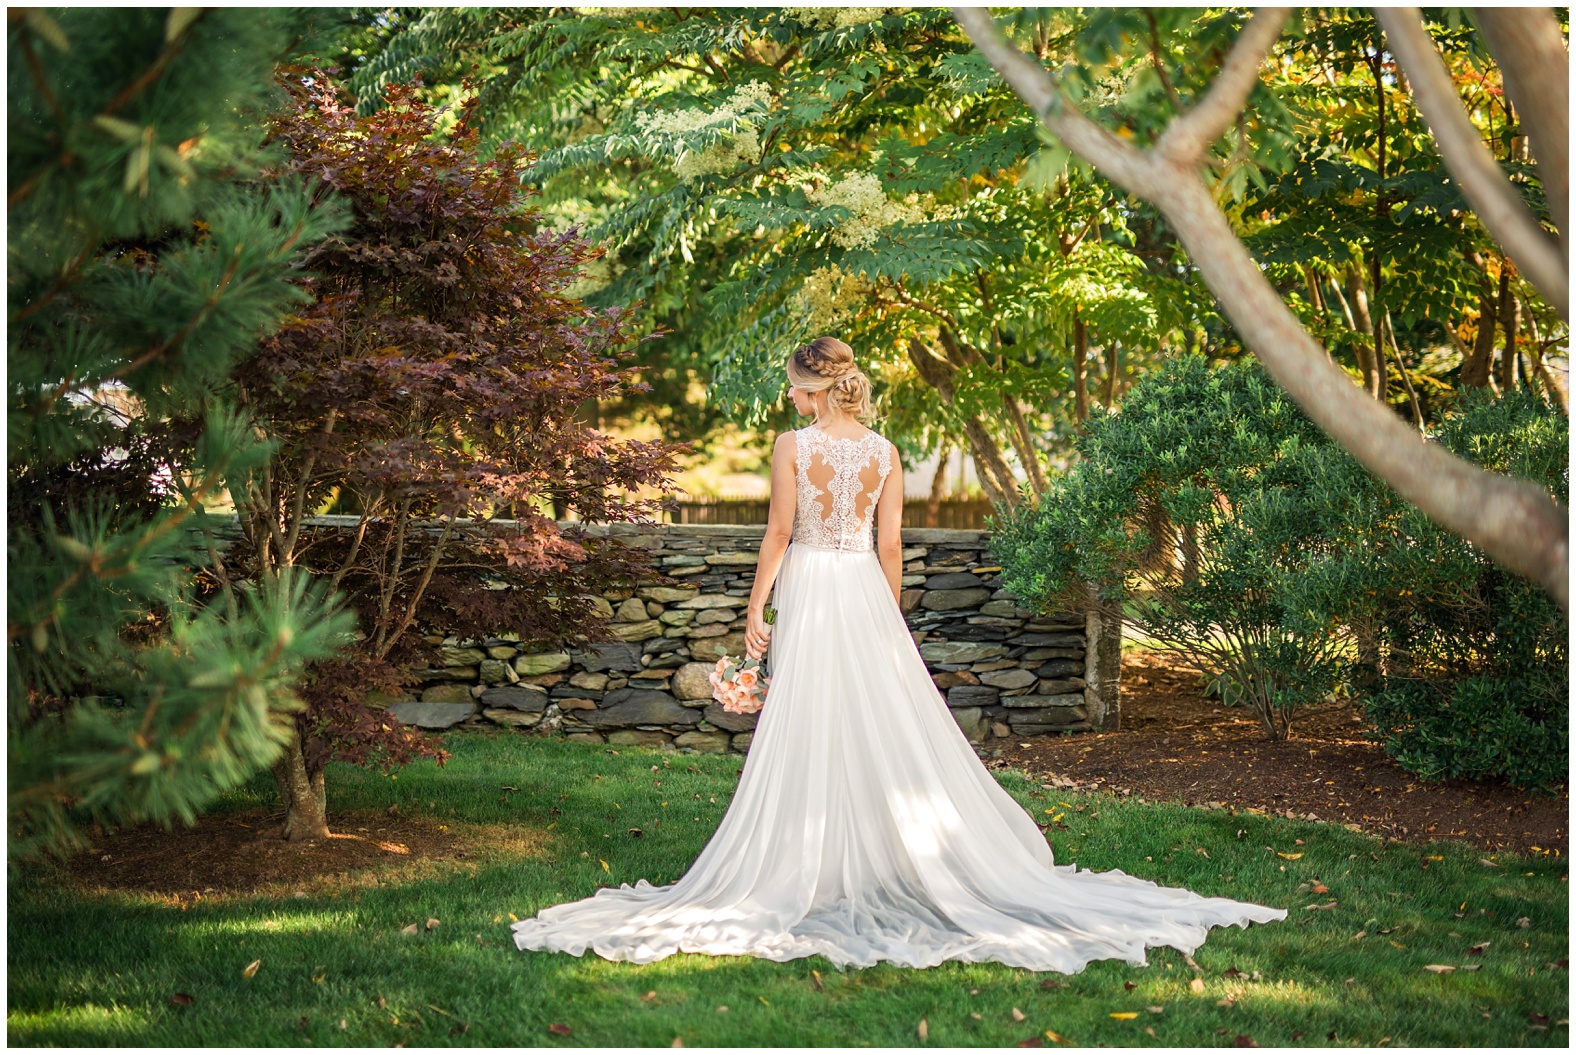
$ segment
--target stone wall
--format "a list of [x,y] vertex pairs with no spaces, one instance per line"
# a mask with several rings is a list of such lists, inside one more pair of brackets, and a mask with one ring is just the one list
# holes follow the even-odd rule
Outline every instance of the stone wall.
[[[588,742],[658,746],[712,753],[748,750],[756,717],[728,713],[712,700],[707,675],[723,654],[742,655],[744,619],[763,527],[679,525],[614,525],[594,529],[652,549],[654,562],[683,585],[638,587],[601,597],[616,639],[581,650],[524,654],[509,634],[480,640],[427,639],[439,648],[441,667],[420,672],[413,699],[388,701],[390,712],[405,722],[431,728],[476,725],[506,726]],[[991,563],[985,533],[965,530],[905,529],[901,607],[924,660],[962,730],[974,742],[1115,727],[1118,686],[1100,644],[1099,616],[1076,613],[1037,615],[1020,607],[997,582],[1000,569]]]

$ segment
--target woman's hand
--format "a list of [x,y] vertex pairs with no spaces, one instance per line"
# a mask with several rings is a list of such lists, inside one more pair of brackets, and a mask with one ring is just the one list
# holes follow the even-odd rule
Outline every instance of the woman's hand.
[[745,645],[746,653],[750,658],[759,659],[763,658],[769,644],[771,629],[764,619],[763,611],[752,606],[747,613],[747,624],[745,632]]

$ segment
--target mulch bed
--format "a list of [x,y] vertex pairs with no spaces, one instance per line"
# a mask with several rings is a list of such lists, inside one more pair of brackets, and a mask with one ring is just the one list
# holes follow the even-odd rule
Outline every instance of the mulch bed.
[[184,901],[240,894],[276,894],[283,897],[342,884],[345,876],[373,877],[427,861],[464,860],[469,853],[466,839],[435,819],[378,813],[344,813],[330,816],[330,839],[288,843],[279,837],[281,818],[261,809],[241,813],[203,816],[193,829],[146,825],[94,837],[90,850],[75,855],[66,865],[67,873],[84,888],[162,894]]
[[1120,731],[1005,743],[993,766],[1010,765],[1049,780],[1070,781],[1079,789],[1118,790],[1146,799],[1263,810],[1269,813],[1342,823],[1379,836],[1423,843],[1437,839],[1464,839],[1483,849],[1539,854],[1568,852],[1568,784],[1552,797],[1521,791],[1503,781],[1425,783],[1393,762],[1364,733],[1359,705],[1345,700],[1310,709],[1294,719],[1292,739],[1275,743],[1251,714],[1202,696],[1200,673],[1159,655],[1139,653],[1123,657]]

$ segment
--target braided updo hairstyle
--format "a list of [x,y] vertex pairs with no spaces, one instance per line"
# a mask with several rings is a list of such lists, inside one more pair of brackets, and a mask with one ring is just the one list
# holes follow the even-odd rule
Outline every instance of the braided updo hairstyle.
[[852,349],[845,343],[833,337],[821,337],[802,346],[789,357],[787,372],[791,385],[805,392],[827,391],[831,405],[863,422],[873,417],[870,381],[855,364]]

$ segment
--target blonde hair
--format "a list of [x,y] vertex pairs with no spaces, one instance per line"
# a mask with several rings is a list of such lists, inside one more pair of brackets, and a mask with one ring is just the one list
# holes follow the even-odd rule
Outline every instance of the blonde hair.
[[833,337],[820,337],[801,347],[790,356],[787,365],[787,373],[792,386],[806,392],[827,391],[831,405],[861,421],[867,421],[873,416],[870,381],[854,363],[852,348]]

